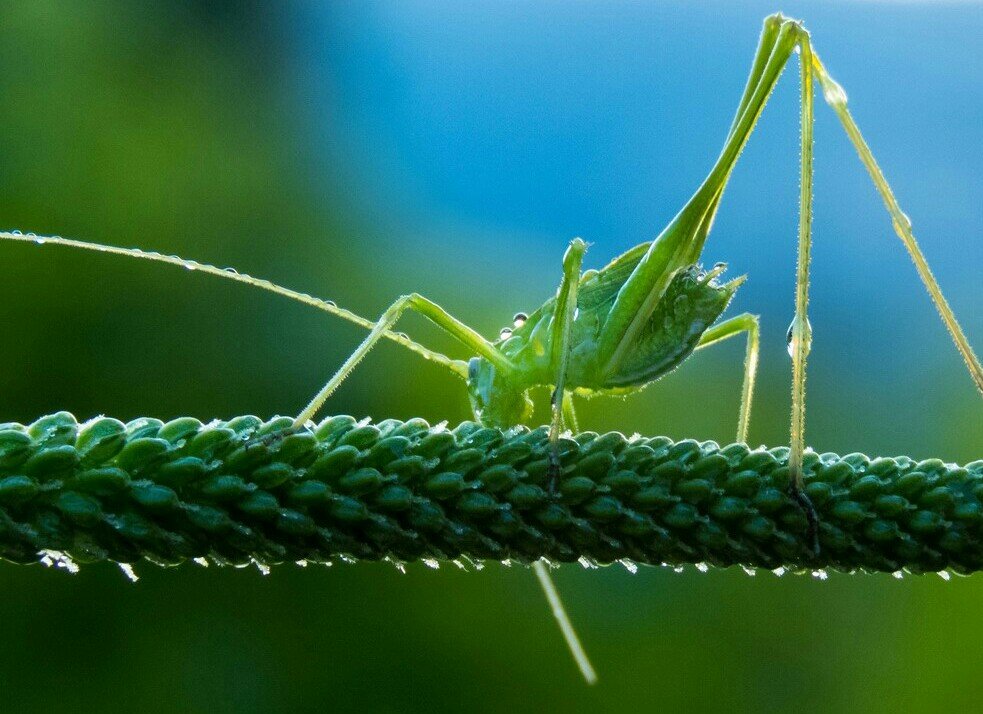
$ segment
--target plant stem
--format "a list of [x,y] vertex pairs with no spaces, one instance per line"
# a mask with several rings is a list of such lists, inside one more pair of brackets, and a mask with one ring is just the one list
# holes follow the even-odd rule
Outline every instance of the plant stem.
[[561,441],[562,477],[555,498],[545,489],[549,459],[548,428],[501,431],[466,422],[452,430],[420,420],[371,422],[331,416],[316,426],[293,428],[289,416],[263,421],[253,416],[205,424],[195,419],[119,421],[102,417],[81,424],[63,411],[28,425],[0,424],[0,558],[19,563],[33,563],[56,550],[79,562],[108,561],[175,565],[197,557],[224,564],[387,559],[397,562],[462,559],[531,562],[543,557],[555,562],[738,565],[767,568],[970,573],[983,568],[983,459],[961,467],[939,460],[805,453],[805,490],[819,514],[820,553],[812,552],[805,513],[789,497],[788,449],[636,437],[585,432]]

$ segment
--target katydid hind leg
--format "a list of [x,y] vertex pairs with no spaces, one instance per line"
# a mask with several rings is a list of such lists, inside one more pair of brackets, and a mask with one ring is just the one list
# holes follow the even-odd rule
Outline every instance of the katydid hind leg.
[[811,69],[820,83],[826,103],[833,109],[850,141],[867,171],[889,214],[895,231],[916,267],[918,274],[963,360],[978,391],[983,395],[983,366],[969,343],[961,326],[943,293],[913,233],[911,222],[901,208],[891,188],[849,110],[846,92],[830,75],[817,55],[811,52]]
[[795,314],[789,330],[789,349],[792,360],[792,399],[790,433],[790,452],[788,461],[790,481],[789,490],[791,498],[797,503],[806,515],[809,538],[814,554],[819,552],[819,521],[817,512],[804,490],[803,464],[805,447],[805,429],[806,365],[812,342],[812,332],[808,317],[808,291],[812,240],[811,235],[813,183],[813,159],[814,97],[811,67],[811,47],[807,33],[799,27],[801,103],[800,110],[800,194],[795,301]]
[[740,106],[722,151],[707,177],[684,207],[653,242],[619,292],[605,322],[598,340],[598,353],[604,375],[616,374],[651,315],[676,271],[698,260],[722,193],[737,161],[759,118],[769,97],[797,43],[798,24],[774,17],[766,21]]

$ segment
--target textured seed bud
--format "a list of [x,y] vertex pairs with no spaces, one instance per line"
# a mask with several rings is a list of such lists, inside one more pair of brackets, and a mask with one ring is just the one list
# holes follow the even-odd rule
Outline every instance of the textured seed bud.
[[806,489],[819,517],[820,552],[813,552],[806,515],[789,494],[788,448],[749,450],[747,446],[587,433],[561,440],[562,475],[551,482],[548,429],[500,431],[468,422],[450,430],[417,420],[370,423],[337,416],[298,430],[287,417],[263,421],[251,415],[205,426],[195,419],[117,421],[103,418],[80,426],[65,412],[29,425],[0,424],[0,559],[29,563],[42,550],[59,550],[83,562],[107,558],[128,564],[142,557],[163,565],[206,556],[237,565],[298,560],[460,558],[532,561],[544,556],[557,561],[668,563],[699,562],[801,570],[842,569],[972,572],[983,568],[983,460],[960,466],[932,460],[807,453],[804,460]]

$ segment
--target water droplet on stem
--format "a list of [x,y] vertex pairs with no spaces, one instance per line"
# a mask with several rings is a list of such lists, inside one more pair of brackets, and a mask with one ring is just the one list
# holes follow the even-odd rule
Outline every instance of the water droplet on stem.
[[825,101],[832,105],[846,105],[848,100],[845,89],[834,80],[830,78],[822,84],[823,93]]
[[812,329],[808,319],[806,318],[800,335],[796,328],[798,324],[797,318],[793,318],[786,333],[786,340],[788,355],[794,359],[801,343],[804,348],[804,356],[808,354],[811,348],[812,338]]

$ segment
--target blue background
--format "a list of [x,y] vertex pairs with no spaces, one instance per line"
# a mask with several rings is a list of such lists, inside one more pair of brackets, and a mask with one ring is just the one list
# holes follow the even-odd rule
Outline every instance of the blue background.
[[[736,107],[764,16],[778,8],[758,2],[646,3],[67,3],[8,4],[0,13],[0,190],[3,226],[175,253],[268,277],[374,316],[405,291],[419,290],[489,336],[555,291],[563,249],[574,235],[590,241],[589,268],[658,233],[708,173]],[[370,565],[275,569],[271,576],[191,566],[165,572],[144,564],[134,587],[112,565],[84,567],[78,575],[0,563],[0,706],[5,711],[461,711],[539,710],[780,711],[957,711],[979,705],[983,580],[831,574],[830,580],[740,572],[562,568],[556,577],[603,680],[594,690],[582,687],[529,572],[492,565],[479,573]],[[124,418],[292,413],[297,411],[361,338],[358,330],[281,299],[172,268],[48,247],[0,244],[0,419],[26,421],[59,409]],[[819,450],[977,460],[983,440],[980,401],[853,150],[827,107],[818,103],[808,441]],[[851,105],[973,346],[983,345],[981,128],[983,124],[983,10],[979,3],[786,2],[784,12],[805,18],[821,57],[851,97]],[[798,67],[789,67],[733,175],[703,257],[750,276],[730,310],[761,313],[764,350],[750,441],[778,445],[786,441],[790,366],[783,339],[793,308],[798,165]],[[696,356],[664,381],[626,400],[594,399],[582,409],[584,427],[729,441],[735,428],[743,346],[736,341]],[[437,368],[388,344],[372,354],[332,400],[330,412],[454,421],[468,417],[464,391]],[[402,327],[423,342],[467,356],[425,322],[410,316]]]

